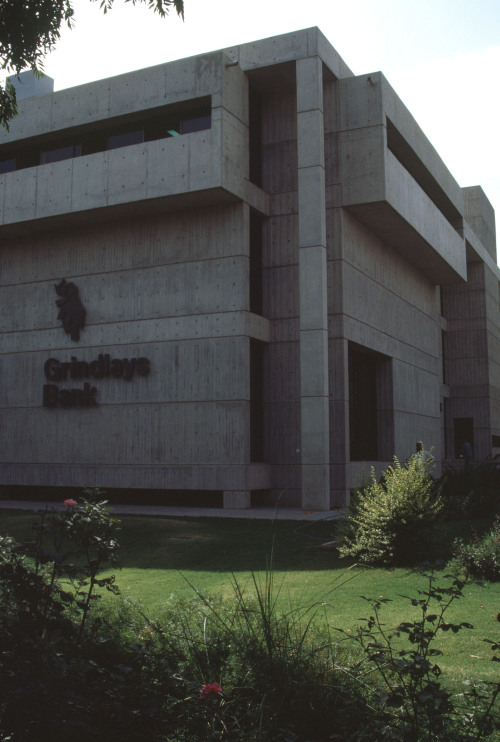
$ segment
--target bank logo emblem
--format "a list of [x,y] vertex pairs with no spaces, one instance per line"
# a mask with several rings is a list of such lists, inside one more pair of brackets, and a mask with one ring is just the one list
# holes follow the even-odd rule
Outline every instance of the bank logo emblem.
[[78,342],[80,338],[80,330],[84,328],[85,324],[86,312],[79,296],[78,289],[74,283],[69,283],[63,278],[62,281],[54,286],[57,294],[60,298],[55,301],[56,305],[59,309],[57,319],[62,321],[63,328],[67,334],[70,334],[72,340]]

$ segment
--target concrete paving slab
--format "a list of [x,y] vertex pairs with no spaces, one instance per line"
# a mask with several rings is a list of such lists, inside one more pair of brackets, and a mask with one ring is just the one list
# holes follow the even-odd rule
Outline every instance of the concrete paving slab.
[[[221,518],[290,520],[305,521],[332,520],[344,517],[345,509],[337,509],[329,511],[304,511],[294,508],[255,508],[243,510],[239,509],[188,507],[162,506],[125,505],[111,504],[110,511],[116,514],[123,514],[172,517],[190,517],[197,518],[202,517]],[[64,510],[65,506],[60,502],[13,500],[0,500],[0,509],[30,510],[34,511],[46,508],[57,510]]]

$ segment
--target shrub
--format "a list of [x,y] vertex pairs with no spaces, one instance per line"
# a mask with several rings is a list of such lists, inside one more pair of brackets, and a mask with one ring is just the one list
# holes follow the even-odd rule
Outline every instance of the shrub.
[[[254,576],[244,584],[234,579],[232,600],[212,599],[195,590],[190,600],[170,599],[154,619],[127,601],[103,601],[99,612],[88,608],[88,589],[115,585],[96,576],[94,547],[101,551],[101,558],[111,559],[116,544],[103,502],[97,508],[71,504],[61,516],[44,516],[36,544],[21,546],[0,537],[0,740],[12,742],[50,741],[95,742],[217,742],[325,742],[332,740],[366,742],[475,742],[495,731],[494,705],[500,694],[500,683],[470,693],[473,704],[462,714],[449,691],[441,687],[433,642],[438,631],[457,631],[469,624],[452,624],[442,618],[449,605],[461,595],[462,582],[436,587],[431,577],[428,588],[409,600],[420,612],[391,631],[379,620],[379,607],[386,600],[369,601],[373,613],[356,634],[344,630],[349,644],[334,642],[326,621],[316,621],[316,610],[327,611],[334,588],[310,603],[278,609],[279,590],[271,568],[262,582]],[[82,583],[60,558],[69,533],[71,547],[83,548],[86,557],[75,562],[86,578]],[[367,656],[345,650],[354,639]],[[58,545],[58,551],[41,547],[47,535]],[[61,585],[63,574],[74,584],[72,598],[67,584]],[[499,643],[487,640],[495,652]],[[405,635],[411,646],[401,647]]]
[[[434,741],[438,742],[475,742],[491,735],[496,739],[500,721],[495,704],[500,692],[500,682],[485,683],[482,687],[471,687],[470,691],[458,695],[443,687],[440,680],[442,670],[435,659],[443,653],[434,646],[437,635],[443,632],[457,633],[463,629],[473,629],[473,625],[467,622],[451,623],[445,615],[452,604],[462,597],[465,583],[446,574],[439,586],[433,574],[424,576],[427,580],[427,588],[418,591],[418,597],[404,596],[417,611],[417,615],[393,628],[382,621],[382,606],[391,600],[366,598],[372,613],[357,630],[354,635],[338,629],[348,641],[354,641],[364,651],[363,665],[373,669],[380,685],[371,685],[372,701],[379,710],[377,716],[386,722],[385,738],[406,742]],[[487,640],[495,654],[491,658],[497,660],[498,643]]]
[[12,742],[51,741],[95,742],[104,739],[110,742],[156,740],[157,710],[160,706],[153,691],[144,684],[141,653],[113,642],[103,631],[103,620],[92,611],[100,587],[117,593],[113,576],[102,579],[97,575],[103,564],[113,561],[116,545],[114,531],[116,526],[98,492],[92,491],[79,503],[71,499],[66,501],[66,510],[61,513],[44,511],[34,527],[35,539],[27,544],[16,544],[12,538],[0,537],[0,739]]
[[[336,730],[339,739],[374,740],[370,705],[365,702],[361,685],[357,685],[352,674],[343,671],[341,657],[346,660],[346,653],[337,648],[335,655],[329,635],[316,627],[312,619],[313,611],[296,606],[282,612],[275,607],[280,588],[274,588],[271,572],[262,586],[254,577],[248,590],[234,580],[232,600],[215,600],[199,594],[191,600],[171,601],[157,621],[145,619],[146,625],[154,631],[148,634],[144,647],[150,657],[150,672],[163,689],[167,700],[164,711],[171,726],[182,719],[172,740],[224,740],[247,742],[261,740],[295,742],[302,740],[330,740]],[[215,685],[223,690],[207,696],[204,690]]]
[[426,532],[441,510],[442,504],[437,484],[430,475],[430,465],[419,454],[414,454],[403,467],[395,456],[394,464],[385,471],[379,482],[372,468],[370,484],[354,494],[347,518],[340,526],[339,532],[343,542],[339,550],[342,557],[357,557],[364,562],[388,564],[397,561],[424,557]]
[[461,539],[456,540],[454,546],[454,556],[451,565],[458,570],[464,570],[473,577],[494,581],[500,580],[500,518],[497,517],[491,529],[481,537],[475,534],[472,542],[467,544]]

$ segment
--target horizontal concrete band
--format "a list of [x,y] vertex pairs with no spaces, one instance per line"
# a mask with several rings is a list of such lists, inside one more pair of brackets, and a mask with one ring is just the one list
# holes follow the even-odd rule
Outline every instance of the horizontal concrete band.
[[143,489],[216,490],[235,490],[240,491],[266,489],[270,488],[270,471],[267,464],[186,466],[168,466],[164,465],[148,466],[106,465],[51,464],[31,463],[29,467],[24,464],[14,464],[4,463],[0,473],[0,485],[90,487]]
[[[244,311],[235,311],[138,320],[124,321],[102,324],[90,325],[83,330],[78,350],[78,355],[102,352],[102,347],[163,342],[168,342],[225,337],[248,336],[268,343],[270,338],[270,322],[266,318]],[[67,355],[76,353],[76,349],[62,333],[60,327],[50,329],[0,334],[0,352],[4,354],[14,353],[35,352],[38,347],[43,354],[59,352]]]

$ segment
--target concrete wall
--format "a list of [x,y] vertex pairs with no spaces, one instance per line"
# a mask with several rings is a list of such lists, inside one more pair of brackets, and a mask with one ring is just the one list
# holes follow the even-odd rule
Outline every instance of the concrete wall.
[[[332,434],[338,438],[336,446],[340,454],[334,461],[347,460],[346,485],[352,487],[364,466],[348,460],[349,431],[347,341],[391,359],[391,375],[386,403],[386,439],[379,433],[379,449],[382,461],[390,462],[394,454],[404,461],[415,449],[416,440],[423,440],[428,448],[433,447],[435,457],[439,462],[441,455],[440,417],[440,330],[437,321],[438,309],[435,286],[353,217],[344,212],[342,220],[342,259],[340,268],[333,259],[330,263],[331,274],[340,269],[342,286],[342,316],[331,315],[332,379],[338,413],[333,415]],[[337,474],[339,491],[343,488],[343,476],[341,470]],[[373,462],[363,462],[366,471]]]
[[[82,230],[75,234],[55,234],[42,238],[17,239],[2,249],[0,349],[2,353],[1,422],[3,432],[1,454],[3,483],[196,489],[245,490],[263,482],[248,482],[249,446],[249,334],[267,336],[264,320],[259,327],[250,326],[248,308],[248,209],[242,205],[200,211]],[[96,389],[98,406],[85,409],[50,409],[41,406],[46,359],[92,361],[105,353],[115,359],[148,357],[151,369],[147,377],[90,379]],[[57,316],[55,285],[63,276],[77,284],[88,317],[78,346],[62,331]],[[58,386],[81,387],[84,381],[69,381]]]
[[150,113],[184,101],[209,98],[212,107],[211,128],[206,130],[70,159],[38,167],[32,167],[0,175],[0,226],[14,225],[17,233],[21,224],[27,229],[31,222],[65,216],[74,219],[80,213],[91,212],[93,218],[108,218],[125,206],[139,213],[146,201],[148,210],[168,208],[171,201],[176,209],[200,203],[200,195],[213,192],[212,201],[260,198],[248,182],[248,90],[246,76],[221,52],[149,69],[23,101],[20,105],[20,115],[14,119],[9,132],[0,131],[0,147],[30,137],[30,143],[42,141],[56,147],[63,131],[65,136],[111,120],[118,125],[134,113],[144,109]]
[[462,192],[381,73],[338,81],[339,112],[339,177],[342,184],[342,203],[389,245],[436,283],[455,282],[465,277],[465,247],[459,215],[463,210]]
[[492,453],[492,435],[497,435],[500,428],[499,382],[500,323],[498,274],[483,263],[478,261],[468,263],[468,281],[464,285],[443,287],[443,312],[447,320],[447,330],[445,338],[445,374],[450,393],[446,431],[450,458],[454,457],[453,422],[455,418],[472,418],[474,426],[474,455],[477,460],[483,460]]

